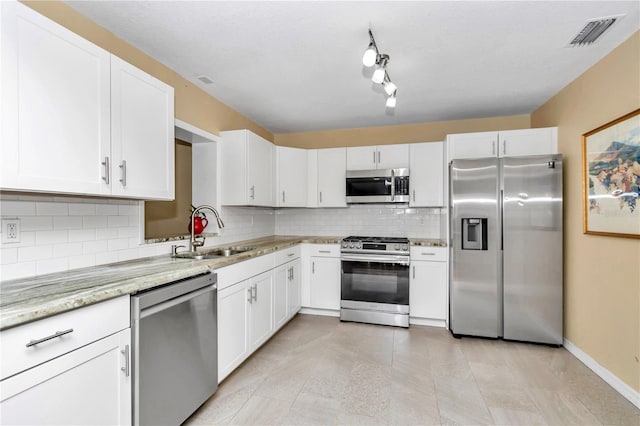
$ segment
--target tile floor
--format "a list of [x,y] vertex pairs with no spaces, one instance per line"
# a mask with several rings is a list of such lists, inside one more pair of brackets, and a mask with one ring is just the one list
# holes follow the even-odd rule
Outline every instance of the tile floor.
[[455,339],[445,329],[415,326],[406,329],[342,322],[335,318],[299,314],[221,384],[217,393],[186,421],[187,425],[233,424],[238,425],[357,425],[361,424],[416,425],[446,424],[557,425],[640,425],[640,411],[563,348],[471,338]]

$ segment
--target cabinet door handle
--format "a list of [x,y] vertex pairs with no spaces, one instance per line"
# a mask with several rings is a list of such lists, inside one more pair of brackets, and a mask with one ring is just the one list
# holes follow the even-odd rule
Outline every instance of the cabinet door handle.
[[312,262],[312,274],[316,273],[315,272],[315,262]]
[[375,165],[376,161],[376,153],[374,150],[373,155],[373,162]]
[[495,144],[496,143],[495,140],[492,140],[492,155],[496,155]]
[[380,151],[377,152],[378,158],[378,165],[381,161],[381,155]]
[[412,192],[413,198],[414,203],[416,201],[415,188]]
[[413,266],[412,269],[412,278],[415,279],[415,266]]
[[252,303],[252,289],[251,287],[247,289],[248,295],[248,299],[246,300],[250,303]]
[[254,284],[253,287],[253,300],[257,302],[257,284]]
[[284,205],[285,202],[285,191],[282,191],[282,201]]
[[29,341],[26,345],[26,347],[31,347],[39,344],[62,336],[74,332],[73,328],[63,331],[57,331],[53,334],[49,336],[42,338]]
[[320,191],[319,194],[319,201],[320,203],[324,202],[322,200],[322,191]]
[[289,268],[291,269],[291,280],[294,280],[294,269],[293,267]]
[[253,201],[255,197],[255,185],[253,186],[251,186],[250,190],[251,192],[250,197]]
[[123,187],[126,187],[126,180],[127,182],[126,176],[127,172],[126,165],[126,160],[122,160],[122,162],[119,166],[119,167],[121,170],[121,177],[119,180],[122,184]]
[[128,343],[123,351],[122,349],[121,352],[125,358],[125,366],[121,367],[121,371],[123,371],[124,372],[126,377],[130,377],[130,358],[129,353],[130,351]]
[[109,184],[110,178],[110,173],[109,156],[105,157],[103,162],[101,162],[101,165],[104,166],[104,176],[102,176],[102,180],[104,180],[106,184]]
[[502,144],[503,150],[503,155],[506,155],[506,142],[508,141],[504,140]]

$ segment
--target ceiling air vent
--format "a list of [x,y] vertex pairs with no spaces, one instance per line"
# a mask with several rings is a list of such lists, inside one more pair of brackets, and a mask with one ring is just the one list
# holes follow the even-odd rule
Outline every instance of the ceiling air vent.
[[600,18],[588,21],[584,27],[580,31],[569,43],[570,46],[580,46],[592,44],[608,29],[623,16],[613,16],[615,17]]
[[201,75],[196,78],[205,84],[212,84],[213,82],[213,80],[212,80],[206,76],[205,75]]

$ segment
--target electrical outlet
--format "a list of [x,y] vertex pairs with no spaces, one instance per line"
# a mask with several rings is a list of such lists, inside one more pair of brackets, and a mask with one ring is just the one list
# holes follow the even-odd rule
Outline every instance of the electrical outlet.
[[20,242],[20,220],[16,218],[11,219],[2,219],[2,243],[16,243]]

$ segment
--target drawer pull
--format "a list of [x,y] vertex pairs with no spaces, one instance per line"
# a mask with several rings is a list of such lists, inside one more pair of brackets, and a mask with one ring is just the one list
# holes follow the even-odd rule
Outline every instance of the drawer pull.
[[290,253],[286,255],[289,257],[293,256],[296,254],[294,253]]
[[72,328],[64,331],[57,331],[52,335],[40,339],[32,340],[26,344],[26,347],[31,347],[49,340],[51,340],[62,336],[73,332],[74,331]]
[[319,250],[319,253],[331,253],[331,251],[329,250]]
[[432,256],[433,256],[436,254],[432,252],[427,253],[423,252],[422,254],[421,252],[421,255]]

